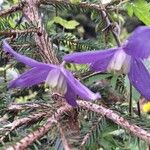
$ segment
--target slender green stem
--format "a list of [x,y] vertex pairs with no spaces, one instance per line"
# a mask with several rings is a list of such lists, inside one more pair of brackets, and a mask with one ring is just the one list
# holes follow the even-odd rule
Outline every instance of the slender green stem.
[[140,102],[138,100],[137,105],[138,116],[141,117],[141,111],[140,106]]
[[130,91],[129,104],[129,116],[132,116],[133,109],[131,108],[133,108],[132,97],[132,86],[130,82]]
[[140,142],[140,138],[137,139],[138,143],[138,150],[141,150]]

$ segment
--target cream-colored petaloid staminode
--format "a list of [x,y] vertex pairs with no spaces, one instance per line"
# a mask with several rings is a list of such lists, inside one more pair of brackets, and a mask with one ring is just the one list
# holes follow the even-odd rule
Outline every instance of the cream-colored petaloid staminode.
[[126,54],[126,58],[123,64],[122,69],[123,73],[126,74],[129,72],[130,68],[130,66],[131,56],[127,55]]
[[124,50],[118,50],[113,57],[110,62],[107,68],[108,71],[113,71],[118,72],[125,73],[125,74],[129,72],[130,66],[130,58],[131,60],[130,56],[125,53]]
[[101,0],[102,5],[103,4],[107,4],[111,2],[113,0]]
[[58,93],[62,95],[64,95],[67,91],[67,85],[66,80],[64,76],[61,72],[62,71],[57,70],[59,69],[55,69],[51,71],[50,71],[46,79],[45,83],[49,85],[49,88],[50,86],[53,90],[53,91]]
[[67,92],[67,85],[66,80],[63,74],[61,72],[58,80],[57,88],[56,86],[56,91],[63,95]]

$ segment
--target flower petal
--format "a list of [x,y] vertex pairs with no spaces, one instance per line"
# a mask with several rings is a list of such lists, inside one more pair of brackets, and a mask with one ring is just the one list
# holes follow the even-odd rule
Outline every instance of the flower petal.
[[9,44],[8,44],[6,40],[3,40],[3,47],[4,51],[9,53],[13,55],[17,61],[18,60],[20,62],[21,62],[31,67],[33,67],[38,66],[44,64],[42,63],[37,61],[26,56],[19,54],[13,50]]
[[64,59],[66,62],[75,63],[84,64],[88,63],[92,63],[96,61],[98,61],[102,59],[104,60],[109,57],[113,55],[114,53],[118,48],[110,48],[112,49],[104,50],[91,51],[85,52],[80,52],[66,55],[65,57],[64,55]]
[[48,73],[45,83],[49,85],[50,87],[55,88],[57,86],[59,78],[61,72],[60,69],[54,69]]
[[45,84],[48,84],[51,88],[55,89],[55,91],[63,95],[67,92],[67,85],[66,80],[64,75],[61,71],[60,69],[53,69],[53,70],[49,72],[45,82],[47,83]]
[[117,49],[111,53],[110,53],[111,52],[105,51],[109,53],[106,53],[104,54],[106,55],[102,54],[104,56],[100,58],[99,56],[99,60],[95,61],[93,61],[95,62],[90,65],[91,70],[95,71],[99,71],[103,72],[107,70],[108,65],[110,64],[111,60],[112,59],[114,55],[118,50]]
[[78,106],[77,105],[76,99],[76,95],[70,86],[68,84],[67,89],[67,93],[65,94],[65,98],[68,104],[69,104],[74,107]]
[[133,85],[137,90],[138,91],[146,98],[150,100],[150,75],[148,71],[145,67],[141,60],[137,59],[133,59],[133,58],[131,59],[130,72],[129,71],[128,76],[130,80],[131,84],[133,84]]
[[10,82],[9,84],[9,88],[14,88],[18,87],[22,88],[29,87],[36,84],[43,82],[46,78],[49,72],[52,68],[50,67],[44,66],[46,67],[35,67],[30,70],[26,72],[21,75],[16,79]]
[[127,44],[125,44],[124,49],[126,53],[132,56],[142,58],[142,59],[147,58],[150,56],[150,27],[146,26],[143,26],[136,28],[134,32],[132,34],[128,39]]
[[86,100],[95,100],[100,98],[101,97],[97,92],[96,94],[91,91],[77,80],[78,79],[75,79],[71,73],[63,68],[61,68],[62,71],[66,78],[68,84],[72,89],[75,93],[75,94],[80,96],[80,98],[82,98]]

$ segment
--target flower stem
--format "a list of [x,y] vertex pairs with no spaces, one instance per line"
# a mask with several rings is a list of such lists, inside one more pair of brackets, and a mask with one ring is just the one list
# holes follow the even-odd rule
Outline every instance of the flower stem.
[[127,120],[122,117],[114,111],[107,108],[101,105],[94,104],[86,101],[78,100],[78,105],[83,108],[97,113],[98,114],[99,114],[113,121],[113,122],[117,124],[128,131],[128,132],[133,134],[133,135],[146,142],[148,143],[146,144],[150,144],[150,133],[147,131],[143,129],[143,128],[131,123]]
[[129,105],[129,116],[132,116],[133,109],[132,108],[133,104],[132,103],[132,84],[130,82],[130,92]]
[[138,116],[141,117],[141,111],[140,106],[140,102],[138,100],[137,105]]

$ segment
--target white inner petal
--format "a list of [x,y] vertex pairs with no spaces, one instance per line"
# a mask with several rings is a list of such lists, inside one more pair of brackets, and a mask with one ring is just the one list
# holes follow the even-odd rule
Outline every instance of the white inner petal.
[[106,4],[111,2],[113,0],[101,0],[102,4]]
[[113,57],[110,62],[107,68],[108,71],[114,71],[119,72],[123,73],[121,72],[125,73],[128,73],[130,68],[130,61],[131,57],[124,52],[124,50],[118,50]]
[[50,71],[46,79],[45,83],[49,85],[49,87],[51,87],[54,93],[55,92],[56,92],[62,95],[64,95],[67,91],[67,84],[66,80],[64,76],[61,72],[61,71],[57,69],[52,69],[54,70]]
[[131,56],[127,55],[122,67],[123,69],[123,73],[127,74],[129,72],[130,68],[130,66]]
[[54,69],[50,71],[46,79],[45,83],[49,85],[50,87],[55,88],[57,85],[60,74],[60,71],[59,71],[55,69]]
[[66,80],[63,74],[61,72],[58,80],[58,83],[56,89],[57,92],[58,90],[60,94],[64,95],[67,91],[67,85]]

